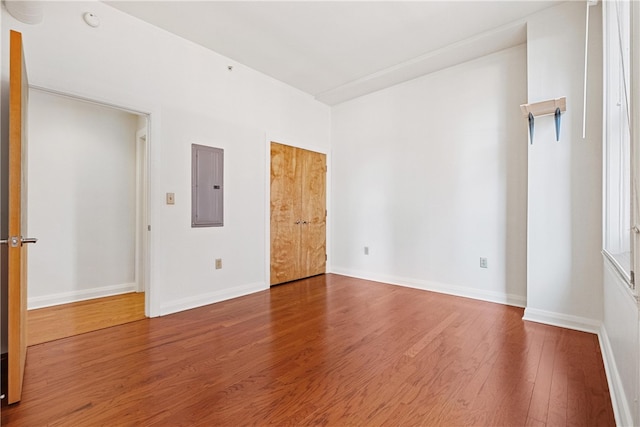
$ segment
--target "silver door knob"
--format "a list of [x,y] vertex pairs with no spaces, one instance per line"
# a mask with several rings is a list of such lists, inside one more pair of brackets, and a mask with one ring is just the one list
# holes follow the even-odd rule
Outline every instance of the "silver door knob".
[[12,236],[7,239],[2,239],[0,240],[0,244],[8,244],[12,247],[14,247],[14,248],[26,243],[36,243],[38,239],[36,238],[25,238],[14,236]]
[[0,244],[7,244],[11,247],[18,247],[20,242],[20,239],[16,236],[12,236],[7,239],[4,239],[0,240]]

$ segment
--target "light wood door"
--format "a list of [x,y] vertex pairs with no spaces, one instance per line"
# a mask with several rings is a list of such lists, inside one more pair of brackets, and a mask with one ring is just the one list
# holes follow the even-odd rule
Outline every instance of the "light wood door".
[[271,149],[271,285],[278,284],[302,278],[324,273],[326,265],[326,155],[273,142]]
[[299,177],[302,189],[302,200],[300,208],[302,220],[300,242],[300,262],[303,272],[302,278],[324,273],[326,266],[326,155],[298,148],[302,172]]
[[300,211],[301,187],[297,177],[300,173],[296,149],[282,144],[271,143],[271,210],[270,230],[271,236],[271,284],[278,284],[296,279],[300,268],[300,260],[298,254],[300,250]]
[[7,398],[9,404],[18,402],[21,398],[22,386],[27,350],[26,312],[27,308],[27,245],[23,243],[22,236],[26,236],[26,171],[24,166],[26,162],[26,120],[28,85],[24,62],[21,33],[10,31],[10,69],[9,148],[9,216],[8,269],[8,383]]

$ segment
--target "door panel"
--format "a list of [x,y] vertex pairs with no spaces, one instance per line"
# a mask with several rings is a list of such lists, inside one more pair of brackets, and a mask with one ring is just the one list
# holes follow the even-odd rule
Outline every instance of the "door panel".
[[303,165],[303,172],[301,176],[302,190],[303,197],[301,206],[303,222],[301,237],[301,266],[303,274],[302,278],[324,273],[326,264],[326,155],[306,150],[300,150]]
[[295,148],[272,142],[271,150],[271,284],[282,283],[296,279],[300,268],[299,260],[296,255],[300,249],[300,226],[296,222],[300,220],[299,204],[301,188],[296,179],[300,167],[298,163]]
[[26,119],[28,87],[23,54],[21,33],[10,31],[10,79],[9,138],[9,240],[16,236],[18,240],[16,245],[8,244],[8,394],[8,404],[17,402],[21,399],[22,385],[27,352],[27,326],[26,322],[27,300],[27,245],[21,243],[22,236],[27,236],[26,223],[27,208],[26,203],[27,189],[25,163],[26,165]]

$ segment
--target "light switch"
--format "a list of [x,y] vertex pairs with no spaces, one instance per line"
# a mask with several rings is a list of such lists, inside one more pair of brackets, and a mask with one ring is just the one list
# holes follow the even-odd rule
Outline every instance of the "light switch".
[[166,193],[166,204],[169,205],[174,205],[175,203],[175,194],[173,193]]

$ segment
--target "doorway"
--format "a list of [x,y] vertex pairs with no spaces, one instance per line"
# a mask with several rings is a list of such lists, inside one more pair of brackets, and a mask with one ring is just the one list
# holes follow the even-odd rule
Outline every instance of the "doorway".
[[[118,108],[43,90],[30,88],[29,154],[29,203],[31,207],[28,219],[30,231],[39,234],[39,242],[30,253],[28,300],[29,312],[45,310],[61,313],[61,309],[96,304],[94,314],[104,310],[104,302],[115,296],[137,293],[148,299],[148,174],[148,116]],[[138,310],[145,315],[144,302]]]

